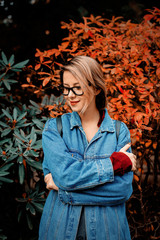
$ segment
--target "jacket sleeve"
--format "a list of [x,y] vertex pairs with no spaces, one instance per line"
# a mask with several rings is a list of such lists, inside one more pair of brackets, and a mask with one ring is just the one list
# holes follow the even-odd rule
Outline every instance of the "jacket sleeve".
[[109,157],[97,160],[89,161],[75,158],[69,151],[66,146],[64,141],[59,134],[57,128],[56,123],[56,119],[49,119],[45,125],[42,135],[42,144],[44,155],[43,167],[44,175],[50,172],[52,175],[54,181],[57,186],[58,187],[63,190],[74,191],[79,189],[83,189],[93,187],[97,185],[102,184],[106,182],[112,182],[114,179],[113,169],[111,161]]
[[[111,206],[123,203],[128,200],[131,195],[133,190],[132,188],[133,172],[129,171],[131,172],[126,173],[122,176],[116,176],[114,177],[114,181],[110,183],[106,183],[92,188],[93,189],[87,189],[85,190],[72,192],[59,189],[59,197],[62,202],[74,205],[106,205]],[[122,123],[119,137],[117,145],[117,151],[119,151],[123,146],[129,142],[130,142],[130,133],[127,127],[124,123]],[[131,152],[131,148],[127,151]]]
[[129,172],[121,176],[115,176],[114,178],[114,182],[110,183],[106,183],[102,185],[97,186],[91,189],[74,191],[74,192],[59,190],[58,192],[59,198],[63,203],[67,203],[73,205],[99,205],[112,206],[120,204],[126,202],[130,197],[133,191],[132,186],[133,172]]

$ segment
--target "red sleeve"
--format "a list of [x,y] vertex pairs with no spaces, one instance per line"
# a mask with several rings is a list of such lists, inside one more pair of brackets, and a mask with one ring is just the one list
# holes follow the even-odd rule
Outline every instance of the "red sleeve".
[[122,175],[120,176],[124,175],[124,173],[131,171],[132,165],[132,163],[130,159],[125,153],[121,152],[116,152],[112,153],[112,154],[110,158],[111,159],[114,171],[114,174],[117,175]]

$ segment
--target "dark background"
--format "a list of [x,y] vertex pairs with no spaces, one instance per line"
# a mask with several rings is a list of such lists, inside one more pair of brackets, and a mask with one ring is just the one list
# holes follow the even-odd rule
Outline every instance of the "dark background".
[[8,57],[14,53],[16,57],[16,61],[21,61],[27,59],[33,60],[37,47],[42,51],[48,49],[55,48],[68,33],[66,30],[61,30],[61,21],[67,22],[71,19],[77,22],[83,21],[82,17],[92,14],[95,16],[100,15],[106,18],[111,19],[113,15],[116,16],[123,16],[125,20],[131,19],[134,22],[141,22],[144,14],[146,14],[146,9],[156,7],[160,7],[160,0],[14,0],[0,0],[0,51],[4,51]]

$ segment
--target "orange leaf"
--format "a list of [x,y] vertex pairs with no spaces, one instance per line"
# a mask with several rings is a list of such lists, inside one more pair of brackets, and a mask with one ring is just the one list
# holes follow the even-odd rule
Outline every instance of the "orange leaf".
[[41,64],[37,64],[35,67],[35,70],[38,70],[41,66]]
[[23,160],[23,164],[26,169],[26,162],[24,158]]
[[33,92],[35,93],[35,94],[39,92],[41,90],[37,90]]
[[29,84],[23,84],[20,86],[25,87],[30,87],[35,88],[35,85]]
[[43,81],[43,84],[41,85],[46,86],[48,82],[49,82],[51,78],[50,77],[46,77]]
[[139,182],[139,177],[138,176],[134,174],[134,177],[135,181]]
[[154,231],[154,227],[151,223],[151,230]]
[[153,144],[153,148],[156,149],[157,147],[157,142],[154,142]]
[[159,67],[156,71],[156,73],[159,77],[160,73],[160,69]]
[[138,156],[141,157],[142,155],[142,153],[140,152],[138,152]]
[[153,15],[149,14],[148,14],[144,16],[144,20],[146,21],[150,21],[153,17]]
[[151,144],[152,142],[153,141],[149,140],[145,143],[145,147],[149,147]]
[[141,192],[142,190],[142,189],[140,185],[138,185],[138,188]]

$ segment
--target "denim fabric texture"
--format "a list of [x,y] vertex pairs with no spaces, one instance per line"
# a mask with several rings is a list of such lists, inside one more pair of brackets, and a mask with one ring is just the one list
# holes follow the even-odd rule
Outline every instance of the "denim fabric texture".
[[132,188],[133,172],[126,173],[122,176],[114,176],[113,168],[110,157],[113,152],[118,151],[125,145],[130,142],[130,134],[126,125],[122,121],[118,141],[117,143],[115,125],[115,120],[111,119],[106,109],[104,118],[98,131],[90,142],[88,143],[85,133],[83,129],[79,115],[75,112],[65,114],[62,116],[63,132],[63,138],[59,135],[56,123],[56,119],[49,119],[45,125],[42,136],[42,142],[44,154],[43,169],[44,175],[51,173],[54,181],[60,191],[51,190],[46,201],[41,219],[39,230],[39,240],[75,240],[76,238],[82,207],[84,205],[84,211],[87,240],[131,240],[130,233],[126,216],[125,203],[132,194]]

